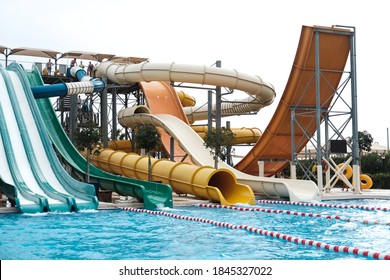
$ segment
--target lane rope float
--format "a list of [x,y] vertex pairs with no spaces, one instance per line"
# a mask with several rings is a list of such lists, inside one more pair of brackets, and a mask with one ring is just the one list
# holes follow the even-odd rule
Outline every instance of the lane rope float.
[[378,221],[366,220],[368,219],[361,220],[345,217],[337,215],[327,215],[311,213],[294,211],[289,210],[273,209],[267,209],[256,207],[241,207],[225,205],[213,204],[205,204],[201,203],[196,205],[199,207],[211,208],[226,209],[240,211],[245,211],[258,212],[278,214],[285,214],[305,217],[314,218],[319,218],[332,219],[339,220],[347,222],[353,222],[366,224],[379,225],[385,225],[390,226],[390,222],[385,222],[385,223]]
[[231,229],[238,229],[261,235],[272,237],[277,239],[286,241],[302,245],[305,245],[323,249],[324,250],[335,252],[341,252],[349,254],[358,255],[363,257],[376,259],[381,260],[390,260],[390,254],[386,254],[367,250],[363,250],[355,247],[351,247],[342,245],[333,245],[318,241],[305,239],[273,231],[270,231],[261,229],[247,225],[235,225],[230,223],[217,221],[198,217],[180,215],[163,211],[156,211],[144,209],[135,208],[131,207],[123,207],[120,209],[127,211],[151,214],[164,216],[184,220],[193,221],[210,224],[215,226],[228,228]]
[[334,208],[347,209],[355,209],[371,211],[390,211],[390,208],[384,207],[374,207],[370,206],[354,205],[339,205],[320,203],[316,203],[296,202],[286,201],[266,200],[258,200],[258,203],[265,204],[282,204],[293,205],[304,206],[313,207],[311,206],[318,207]]

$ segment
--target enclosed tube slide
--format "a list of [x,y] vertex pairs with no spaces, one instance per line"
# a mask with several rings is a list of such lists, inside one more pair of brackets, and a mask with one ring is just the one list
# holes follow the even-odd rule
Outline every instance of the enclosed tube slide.
[[[152,180],[159,181],[165,184],[169,184],[177,194],[191,194],[198,198],[218,202],[223,205],[233,205],[238,203],[254,205],[256,203],[253,192],[248,186],[237,183],[236,177],[229,170],[223,169],[215,169],[209,166],[204,166],[200,167],[184,162],[175,162],[164,159],[159,159],[151,158],[152,166]],[[135,153],[128,153],[121,151],[116,151],[109,149],[103,149],[98,156],[95,156],[91,162],[103,170],[128,177],[144,180],[148,180],[148,156],[140,156]]]
[[192,96],[182,91],[176,91],[177,94],[183,107],[190,107],[195,106],[196,102],[196,99]]
[[72,67],[70,72],[73,77],[77,78],[79,82],[62,83],[50,85],[32,86],[31,89],[36,99],[41,98],[45,98],[58,96],[63,97],[69,95],[76,95],[86,93],[100,92],[104,90],[105,86],[104,82],[99,79],[88,76],[86,72],[82,68],[78,67]]
[[99,73],[120,84],[126,84],[140,82],[162,81],[183,82],[221,86],[233,89],[237,89],[248,93],[254,96],[256,100],[262,107],[270,105],[273,101],[275,97],[275,92],[273,86],[265,82],[258,76],[251,76],[237,71],[200,65],[191,65],[171,63],[154,63],[146,62],[139,64],[118,65],[112,62],[102,62],[98,68]]
[[[243,99],[231,101],[227,103],[223,102],[221,105],[221,116],[224,117],[239,115],[253,114],[258,112],[262,108],[264,107],[263,104],[258,102],[256,98],[257,97],[249,96]],[[209,105],[205,104],[201,106],[183,108],[189,122],[194,123],[195,121],[204,120],[208,120],[208,106]],[[212,111],[216,111],[215,104],[212,105]]]
[[[249,144],[256,143],[260,138],[262,134],[261,130],[257,128],[247,128],[243,127],[241,128],[232,128],[230,129],[234,135],[234,145],[243,144]],[[208,126],[195,126],[191,126],[191,127],[203,140],[208,129]]]

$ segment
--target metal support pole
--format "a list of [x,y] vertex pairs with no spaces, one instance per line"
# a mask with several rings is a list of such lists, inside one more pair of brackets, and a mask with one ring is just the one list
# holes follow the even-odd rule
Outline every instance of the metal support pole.
[[[231,148],[233,147],[229,146],[227,148],[227,153],[226,155],[227,159],[226,163],[230,166],[232,166],[231,153]],[[230,130],[230,121],[226,121],[226,129],[229,130]]]
[[175,141],[174,137],[171,136],[170,139],[170,160],[173,161],[174,161],[174,141]]
[[[221,129],[221,92],[221,88],[220,86],[216,86],[216,129],[219,130]],[[221,61],[217,60],[216,63],[216,67],[220,68],[221,66]]]
[[357,102],[357,90],[356,67],[356,31],[353,26],[353,33],[350,37],[350,55],[351,77],[351,91],[352,113],[352,143],[353,141],[352,148],[352,153],[353,175],[353,182],[356,182],[353,190],[355,194],[360,193],[361,186],[360,185],[360,159],[358,141],[358,125]]
[[117,90],[115,87],[112,92],[112,127],[111,138],[112,140],[116,140],[117,138]]
[[[103,147],[106,148],[108,147],[108,124],[107,117],[108,119],[107,110],[107,104],[108,106],[107,97],[107,88],[105,88],[101,93],[101,119],[102,137]],[[107,77],[102,77],[103,82],[106,84],[107,84]]]
[[320,191],[324,190],[323,189],[323,181],[322,164],[321,135],[321,114],[320,91],[320,64],[319,43],[320,45],[319,36],[319,31],[315,30],[315,70],[316,92],[316,111],[317,145],[317,184]]
[[296,157],[297,155],[295,147],[295,136],[294,138],[295,132],[295,109],[294,109],[292,110],[291,111],[291,138],[292,156],[290,166],[290,173],[291,179],[296,179]]
[[264,177],[264,161],[259,160],[258,162],[259,170],[259,177]]
[[213,126],[212,123],[213,116],[212,109],[212,95],[213,93],[210,89],[208,92],[208,131],[211,131]]
[[[124,103],[125,101],[124,107],[127,108],[128,108],[128,94],[125,94],[125,99]],[[128,127],[125,127],[125,139],[128,140],[129,140],[128,136],[129,134]]]
[[[220,86],[216,86],[216,131],[219,132],[221,131],[221,88]],[[219,167],[218,166],[218,155],[220,152],[221,148],[222,147],[218,146],[216,148],[215,164],[215,168]],[[216,63],[216,67],[220,68],[221,66],[221,61],[217,60]]]
[[73,142],[74,140],[74,133],[77,128],[78,107],[78,96],[76,95],[71,95],[70,98],[70,103],[69,122],[69,136],[71,141]]

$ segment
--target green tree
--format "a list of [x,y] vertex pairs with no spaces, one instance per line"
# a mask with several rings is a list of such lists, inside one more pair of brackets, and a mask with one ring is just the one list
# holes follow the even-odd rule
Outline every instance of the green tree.
[[152,178],[151,171],[151,160],[150,151],[154,149],[159,150],[161,146],[162,142],[161,140],[161,136],[157,129],[151,124],[147,124],[145,125],[140,125],[135,129],[135,133],[133,134],[133,138],[135,145],[136,148],[143,148],[147,152],[148,158],[148,179],[150,182]]
[[229,155],[228,154],[230,147],[234,144],[235,136],[233,132],[229,129],[223,127],[219,130],[214,128],[210,131],[206,132],[204,140],[204,145],[212,151],[209,152],[213,155],[214,161],[214,168],[218,169],[218,159],[225,161]]
[[[370,152],[373,141],[373,136],[372,138],[371,134],[366,131],[358,131],[358,147],[360,156],[362,155],[363,151],[365,151]],[[352,137],[347,137],[347,141],[350,145],[352,142]]]
[[360,152],[365,151],[369,152],[371,151],[371,147],[373,142],[373,138],[370,133],[366,132],[368,131],[362,131],[364,132],[359,131],[358,134],[358,140],[359,150]]
[[[89,172],[89,168],[90,156],[93,150],[101,140],[102,134],[101,130],[96,123],[90,120],[87,122],[79,125],[74,134],[74,139],[76,147],[80,151],[86,151],[86,160],[87,158],[86,167],[86,181],[88,182],[90,181]],[[93,154],[98,154],[100,150],[95,150]]]

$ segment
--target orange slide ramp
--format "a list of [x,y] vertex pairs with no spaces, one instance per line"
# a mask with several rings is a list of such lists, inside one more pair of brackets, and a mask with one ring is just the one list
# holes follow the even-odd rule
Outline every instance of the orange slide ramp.
[[[345,29],[338,29],[323,27],[311,27],[303,26],[297,51],[288,82],[277,108],[267,128],[265,129],[261,138],[245,157],[234,167],[245,173],[255,175],[259,174],[258,160],[264,160],[264,176],[271,176],[276,174],[290,163],[286,161],[274,161],[279,159],[283,160],[291,158],[292,151],[291,146],[291,138],[295,137],[295,143],[299,143],[296,151],[301,151],[305,146],[309,140],[304,134],[303,130],[309,135],[314,135],[316,129],[315,114],[309,115],[308,114],[302,115],[303,110],[296,110],[296,118],[301,127],[295,126],[294,135],[291,131],[291,115],[290,108],[298,106],[315,108],[316,103],[315,62],[315,29],[317,28],[323,31],[319,33],[319,53],[320,69],[330,71],[322,71],[321,74],[322,79],[320,85],[320,101],[323,108],[328,108],[331,103],[333,95],[339,84],[349,55],[350,45],[350,31]],[[332,32],[334,30],[343,31],[343,34]]]
[[[140,82],[141,87],[143,91],[148,104],[149,109],[156,114],[169,114],[173,115],[177,117],[189,125],[187,118],[183,110],[181,103],[175,90],[168,82],[158,82],[152,81],[150,82]],[[176,162],[186,161],[187,162],[192,163],[191,159],[187,157],[186,153],[179,145],[176,140],[174,142],[174,155],[173,157]],[[161,135],[161,139],[163,144],[169,154],[170,148],[170,140],[171,136],[166,132],[162,129],[158,129]]]

